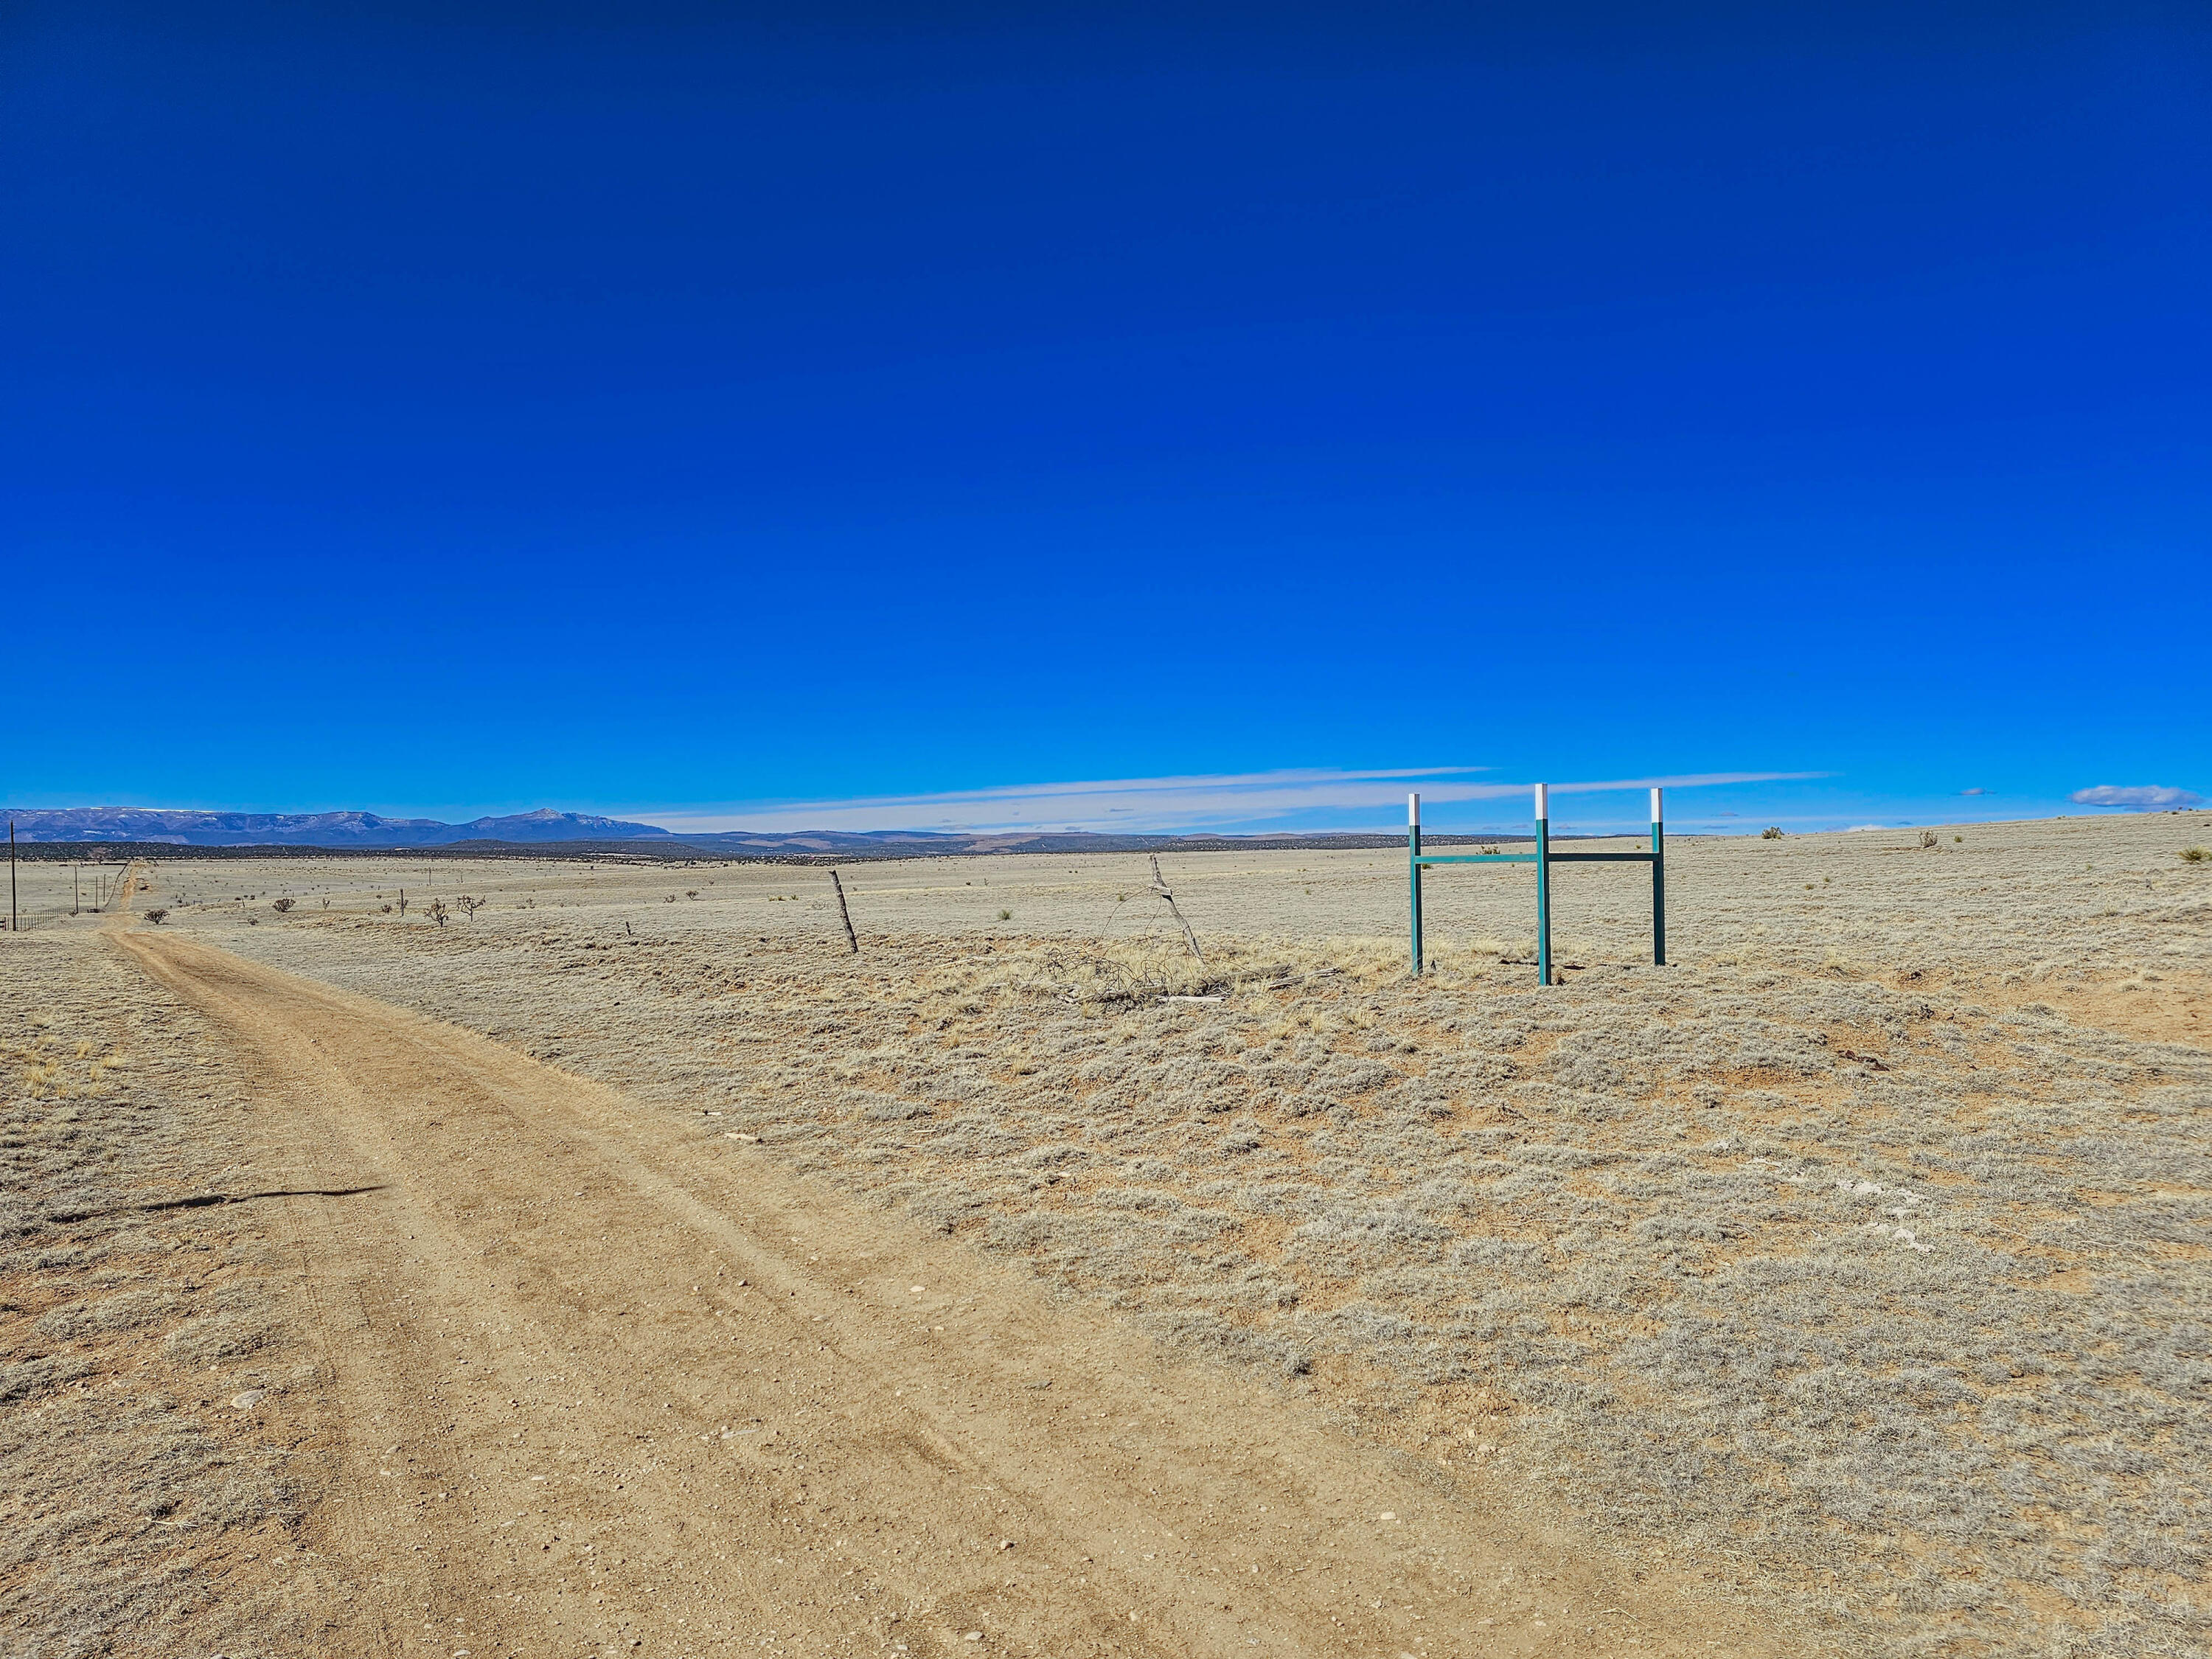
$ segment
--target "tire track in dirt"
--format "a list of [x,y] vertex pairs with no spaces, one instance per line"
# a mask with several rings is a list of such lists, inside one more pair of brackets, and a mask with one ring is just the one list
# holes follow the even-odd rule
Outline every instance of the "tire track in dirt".
[[330,1478],[312,1522],[354,1585],[351,1602],[326,1610],[331,1652],[683,1654],[835,1645],[860,1651],[1197,1654],[1783,1653],[1793,1644],[1680,1582],[1614,1570],[1565,1531],[1474,1512],[1406,1463],[1343,1438],[1310,1409],[1210,1368],[1164,1360],[1145,1338],[1008,1270],[787,1173],[764,1155],[463,1031],[169,934],[115,934],[142,966],[237,1039],[239,1058],[283,1110],[268,1115],[306,1189],[382,1188],[347,1198],[284,1198],[329,1368]]

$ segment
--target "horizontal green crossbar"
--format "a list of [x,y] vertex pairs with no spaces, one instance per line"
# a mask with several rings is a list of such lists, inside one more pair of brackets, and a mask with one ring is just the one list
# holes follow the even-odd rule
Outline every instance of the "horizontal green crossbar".
[[[1521,854],[1419,855],[1412,861],[1419,865],[1490,863],[1537,863],[1540,855],[1534,854]],[[1659,856],[1647,852],[1604,852],[1570,853],[1553,852],[1547,854],[1549,861],[1626,861],[1651,863]]]

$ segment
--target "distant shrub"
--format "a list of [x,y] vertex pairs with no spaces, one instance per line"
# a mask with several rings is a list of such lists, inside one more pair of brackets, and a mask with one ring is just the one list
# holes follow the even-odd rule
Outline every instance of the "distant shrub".
[[392,905],[387,902],[380,905],[380,913],[387,915],[392,914]]
[[1762,830],[1761,838],[1765,840],[1771,840],[1783,838],[1784,833],[1780,827],[1770,825]]
[[426,914],[441,928],[447,924],[450,914],[442,899],[434,899],[427,908]]
[[456,903],[465,915],[471,919],[488,902],[486,898],[462,894],[457,899]]
[[1918,846],[1923,849],[1937,849],[1940,845],[1940,837],[1933,830],[1923,830],[1919,838]]
[[1963,836],[1954,834],[1953,839],[1954,844],[1963,844]]
[[272,908],[279,914],[288,913],[294,906],[295,901],[291,896],[283,896],[272,902]]
[[2212,859],[2212,849],[2201,846],[2194,846],[2182,850],[2179,856],[2185,861],[2194,863],[2203,862]]
[[162,924],[169,912],[166,908],[153,908],[145,912],[146,919],[157,927]]
[[1001,909],[998,914],[997,919],[1001,922],[1012,920],[1012,913],[1010,909]]

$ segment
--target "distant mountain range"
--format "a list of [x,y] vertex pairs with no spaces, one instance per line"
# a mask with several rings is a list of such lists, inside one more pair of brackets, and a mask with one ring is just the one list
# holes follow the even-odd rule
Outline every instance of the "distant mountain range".
[[[1402,847],[1404,836],[1337,834],[1240,836],[888,830],[729,831],[677,835],[659,826],[548,809],[455,823],[422,818],[389,818],[359,811],[309,814],[267,814],[136,808],[88,807],[21,811],[10,814],[18,842],[31,846],[63,844],[216,848],[280,848],[367,851],[447,848],[461,854],[556,848],[658,858],[779,858],[808,860],[1033,853],[1103,853],[1311,847]],[[1517,836],[1431,836],[1431,843],[1522,839]]]
[[17,839],[37,842],[165,843],[190,846],[299,845],[338,848],[409,848],[437,846],[470,841],[496,841],[513,843],[668,838],[669,832],[656,826],[546,809],[453,824],[429,819],[388,818],[360,811],[312,814],[268,814],[137,808],[88,807],[12,812]]

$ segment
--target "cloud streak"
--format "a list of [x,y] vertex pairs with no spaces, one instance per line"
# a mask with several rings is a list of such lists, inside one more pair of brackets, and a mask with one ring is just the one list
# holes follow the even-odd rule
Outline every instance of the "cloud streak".
[[[1428,805],[1528,800],[1529,783],[1478,779],[1486,767],[1437,767],[1350,770],[1311,769],[1269,772],[1027,784],[984,789],[850,799],[742,803],[715,810],[640,811],[628,815],[684,833],[731,830],[939,830],[975,832],[1081,830],[1115,831],[1252,830],[1311,827],[1387,830],[1401,824],[1405,793],[1417,788]],[[1572,795],[1801,780],[1825,775],[1818,773],[1749,771],[1552,782],[1554,794]],[[1642,803],[1631,801],[1620,815],[1623,822],[1641,819]],[[1503,823],[1528,816],[1526,805],[1498,816]]]
[[2203,800],[2201,795],[2185,789],[2164,786],[2126,786],[2101,785],[2075,791],[2069,799],[2078,805],[2142,811],[2152,811],[2197,806]]

